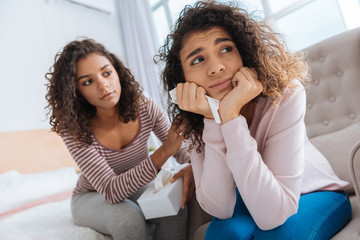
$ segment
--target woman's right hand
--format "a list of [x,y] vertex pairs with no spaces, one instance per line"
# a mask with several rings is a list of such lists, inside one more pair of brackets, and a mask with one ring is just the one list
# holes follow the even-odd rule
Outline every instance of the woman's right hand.
[[176,92],[177,94],[178,105],[180,109],[186,111],[195,113],[203,115],[205,118],[209,118],[213,119],[214,118],[207,100],[205,96],[206,92],[204,88],[200,86],[195,83],[185,82],[186,83],[181,83],[177,84]]
[[169,157],[174,155],[180,148],[182,144],[183,139],[184,141],[183,132],[185,127],[182,124],[181,126],[177,128],[172,124],[168,132],[167,138],[166,139],[163,143],[152,155],[152,159],[159,170]]
[[254,69],[251,69],[246,67],[242,67],[233,77],[232,82],[234,88],[228,93],[225,96],[220,102],[219,113],[221,117],[222,123],[225,123],[239,116],[241,108],[244,106],[261,93],[263,89],[262,83],[260,82]]

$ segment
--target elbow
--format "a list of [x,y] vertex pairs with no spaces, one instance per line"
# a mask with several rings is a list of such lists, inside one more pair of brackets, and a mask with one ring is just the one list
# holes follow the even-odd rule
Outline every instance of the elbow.
[[257,222],[257,225],[261,230],[266,231],[271,230],[280,226],[288,219],[286,218],[284,219],[277,219],[273,221],[269,221],[269,219],[266,221],[261,221]]
[[115,204],[123,201],[127,198],[122,197],[120,194],[112,194],[112,192],[111,191],[107,191],[101,194],[105,200],[107,202],[111,204]]
[[104,196],[104,198],[106,201],[107,202],[111,204],[115,204],[123,201],[126,199],[115,199],[113,198],[115,197],[107,196],[108,195]]
[[282,225],[286,222],[288,218],[297,213],[298,207],[298,206],[297,202],[292,202],[287,209],[280,210],[267,214],[269,216],[264,216],[264,217],[255,221],[257,225],[260,229],[264,231],[271,230],[278,227]]
[[118,202],[116,201],[115,200],[115,199],[111,196],[108,194],[106,194],[103,196],[106,201],[107,202],[111,204],[114,204]]
[[233,216],[236,199],[237,198],[231,199],[227,199],[223,198],[221,199],[217,199],[205,198],[203,193],[197,192],[197,200],[202,209],[209,214],[217,218],[222,219],[227,219],[232,217]]
[[221,212],[219,211],[214,213],[213,216],[217,217],[218,218],[223,220],[231,218],[233,215],[234,209],[225,209],[225,211],[221,211]]

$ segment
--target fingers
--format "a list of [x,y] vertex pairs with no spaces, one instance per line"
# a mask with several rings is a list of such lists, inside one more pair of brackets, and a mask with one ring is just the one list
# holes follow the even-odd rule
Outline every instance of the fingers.
[[204,116],[208,116],[211,111],[209,105],[205,96],[206,94],[206,90],[202,87],[198,85],[195,83],[186,82],[184,83],[180,83],[177,85],[177,89],[178,105],[180,109],[191,112],[203,115]]
[[178,101],[178,105],[180,109],[183,109],[183,93],[184,83],[179,83],[178,85],[177,83],[176,92]]
[[183,209],[187,203],[188,202],[191,200],[194,194],[195,190],[194,177],[193,179],[192,168],[190,164],[189,166],[187,166],[182,169],[176,174],[173,177],[170,181],[172,183],[183,177],[184,180],[183,185],[183,191],[181,207]]
[[245,67],[242,67],[240,70],[240,71],[244,76],[246,80],[251,81],[255,79],[256,77],[249,68]]
[[234,87],[238,87],[245,88],[249,90],[257,93],[257,95],[261,92],[263,88],[262,83],[258,80],[256,71],[252,68],[242,67],[235,75],[232,81],[233,81],[233,85]]
[[245,67],[240,70],[244,75],[245,75],[247,79],[251,79],[251,84],[257,94],[257,95],[261,93],[263,89],[263,85],[262,84],[258,79],[257,74],[254,68],[249,68]]
[[197,91],[198,85],[194,83],[188,83],[187,81],[188,89],[188,99],[190,104],[193,103],[195,103],[197,100]]
[[172,183],[179,179],[180,178],[184,176],[184,169],[181,170],[176,174],[171,178],[173,179],[170,179],[171,184]]
[[196,93],[197,99],[204,99],[206,94],[207,94],[205,89],[202,87],[197,87],[196,89]]
[[[189,189],[188,185],[185,181],[185,178],[184,180],[184,184],[182,198],[181,209],[184,209],[185,206],[188,201]],[[179,179],[179,178],[183,177],[185,172],[184,169],[182,169],[170,179],[170,182],[173,183]]]

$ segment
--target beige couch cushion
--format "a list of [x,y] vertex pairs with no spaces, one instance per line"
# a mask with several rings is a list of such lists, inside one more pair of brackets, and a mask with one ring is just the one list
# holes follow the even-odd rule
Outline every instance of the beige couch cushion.
[[355,123],[360,121],[360,27],[338,35],[305,49],[308,54],[310,73],[312,76],[312,84],[307,90],[307,109],[305,121],[309,138],[311,138],[340,130]]
[[[348,161],[351,150],[355,144],[359,141],[360,137],[360,122],[358,122],[344,129],[340,130],[327,134],[322,135],[311,139],[310,140],[319,151],[327,158],[337,175],[343,180],[345,180],[351,183],[352,182],[351,180]],[[353,192],[354,190],[352,185],[348,192]]]

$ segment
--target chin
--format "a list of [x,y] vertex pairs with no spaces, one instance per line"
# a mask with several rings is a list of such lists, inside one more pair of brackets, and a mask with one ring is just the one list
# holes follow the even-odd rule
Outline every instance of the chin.
[[217,94],[213,94],[213,96],[209,96],[218,100],[221,100],[228,94],[226,93],[230,92],[230,90],[225,92],[221,92]]

